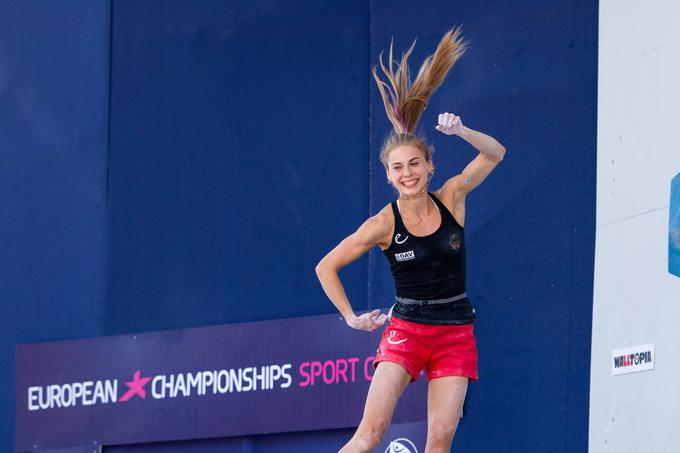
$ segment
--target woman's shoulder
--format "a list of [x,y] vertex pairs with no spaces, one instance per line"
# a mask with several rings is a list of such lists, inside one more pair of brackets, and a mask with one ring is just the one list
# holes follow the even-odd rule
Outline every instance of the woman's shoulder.
[[372,216],[369,220],[380,233],[381,239],[379,245],[382,249],[388,248],[391,242],[391,238],[394,228],[395,218],[391,204],[388,204],[379,211],[379,212]]
[[394,223],[394,213],[392,205],[392,203],[388,203],[390,204],[385,205],[380,211],[373,216],[389,223]]

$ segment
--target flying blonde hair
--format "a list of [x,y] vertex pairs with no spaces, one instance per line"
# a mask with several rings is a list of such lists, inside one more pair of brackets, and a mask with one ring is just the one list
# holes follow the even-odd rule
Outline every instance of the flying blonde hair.
[[[376,65],[372,72],[381,95],[388,118],[392,124],[395,133],[402,134],[413,133],[417,125],[421,115],[434,91],[442,84],[445,78],[456,62],[465,52],[467,43],[462,40],[461,33],[461,27],[456,27],[445,33],[434,53],[426,58],[422,64],[414,81],[411,84],[408,60],[415,46],[415,41],[397,64],[393,59],[393,44],[390,45],[388,67],[383,63],[382,52],[380,56],[380,67],[389,84],[381,79]],[[396,63],[396,71],[393,69]]]

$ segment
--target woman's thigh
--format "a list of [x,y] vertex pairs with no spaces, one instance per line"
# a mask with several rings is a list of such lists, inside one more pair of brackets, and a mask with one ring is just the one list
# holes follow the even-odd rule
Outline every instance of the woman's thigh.
[[438,451],[442,448],[448,452],[459,421],[469,381],[468,377],[458,376],[449,376],[431,380],[428,385],[428,447],[425,451]]
[[362,423],[367,423],[371,425],[389,425],[393,412],[400,397],[411,380],[411,376],[407,370],[402,366],[396,363],[386,361],[379,364],[373,376],[366,401]]

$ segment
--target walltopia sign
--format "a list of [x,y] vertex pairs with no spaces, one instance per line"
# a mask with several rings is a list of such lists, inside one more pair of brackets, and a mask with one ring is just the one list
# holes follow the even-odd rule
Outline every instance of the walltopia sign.
[[612,375],[618,375],[654,369],[654,343],[626,348],[614,350],[612,354]]

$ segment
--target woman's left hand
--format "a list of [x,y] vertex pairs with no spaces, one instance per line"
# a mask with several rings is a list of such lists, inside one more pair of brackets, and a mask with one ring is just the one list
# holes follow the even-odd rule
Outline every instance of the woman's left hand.
[[463,125],[460,117],[455,115],[451,113],[446,112],[438,115],[438,124],[435,128],[439,131],[447,135],[460,135],[463,129]]

